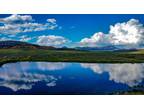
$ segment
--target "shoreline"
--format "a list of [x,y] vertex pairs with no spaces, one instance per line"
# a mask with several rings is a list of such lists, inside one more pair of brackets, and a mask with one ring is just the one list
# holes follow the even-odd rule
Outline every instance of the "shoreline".
[[3,64],[11,63],[24,62],[53,62],[53,63],[57,62],[70,63],[92,63],[105,64],[125,64],[130,63],[131,64],[144,63],[144,60],[143,62],[141,61],[132,62],[128,61],[94,61],[96,62],[92,61],[94,62],[88,61],[66,61],[62,60],[64,61],[59,61],[45,60],[10,60],[6,61],[0,62],[0,66],[5,65]]
[[110,52],[102,51],[93,52],[87,51],[81,51],[61,50],[63,51],[57,50],[51,50],[27,49],[0,49],[0,66],[7,63],[20,62],[25,62],[23,61],[32,62],[66,62],[86,63],[109,63],[113,64],[120,63],[132,63],[130,64],[139,63],[144,63],[144,50],[140,51],[128,52],[116,52],[108,51]]

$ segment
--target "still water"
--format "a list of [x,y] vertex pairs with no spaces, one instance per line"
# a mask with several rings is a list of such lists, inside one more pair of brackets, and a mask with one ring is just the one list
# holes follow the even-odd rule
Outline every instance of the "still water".
[[126,91],[131,89],[135,86],[142,85],[144,85],[144,64],[110,64],[88,63],[74,63],[54,62],[19,62],[15,63],[11,63],[5,64],[0,67],[0,94],[87,94],[110,94],[115,92]]

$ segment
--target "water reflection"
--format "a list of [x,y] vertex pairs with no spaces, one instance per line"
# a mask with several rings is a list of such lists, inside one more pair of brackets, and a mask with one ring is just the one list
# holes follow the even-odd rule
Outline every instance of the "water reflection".
[[44,62],[38,62],[36,63],[39,69],[44,70],[52,70],[50,71],[55,70],[60,70],[65,68],[68,64],[59,62],[60,63],[56,63],[46,62],[48,63]]
[[88,63],[81,63],[81,66],[84,68],[89,68],[94,72],[98,74],[103,74],[101,73],[108,72],[109,74],[109,80],[112,80],[116,82],[117,83],[121,83],[126,84],[132,87],[132,86],[136,86],[137,85],[141,82],[142,82],[142,81],[144,77],[144,64],[104,64]]
[[[35,86],[35,83],[42,81],[46,82],[46,85],[50,87],[52,86],[56,86],[56,81],[61,78],[60,77],[56,77],[52,75],[49,75],[45,73],[38,73],[38,71],[45,70],[58,70],[62,69],[67,65],[63,63],[49,63],[37,62],[33,63],[29,62],[22,62],[18,63],[12,63],[3,65],[0,69],[0,86],[7,87],[13,90],[13,91],[17,91],[21,89],[26,89],[24,90],[31,89],[34,84]],[[30,71],[32,72],[29,72]]]
[[[144,64],[108,64],[88,63],[65,63],[59,62],[55,63],[49,62],[20,62],[16,63],[12,63],[6,64],[1,67],[0,68],[0,86],[9,88],[14,91],[23,90],[29,90],[33,88],[36,84],[40,82],[44,82],[45,86],[49,88],[50,87],[57,87],[59,83],[57,82],[61,80],[62,86],[58,86],[61,88],[64,88],[67,90],[70,86],[75,87],[81,87],[78,85],[81,85],[82,89],[89,89],[90,86],[90,91],[93,88],[97,88],[97,85],[98,87],[101,81],[103,85],[101,85],[101,90],[105,90],[106,82],[109,82],[114,81],[116,85],[111,85],[114,86],[119,84],[117,83],[124,84],[125,84],[132,87],[142,82],[144,78]],[[102,74],[106,72],[109,76],[109,79],[106,79],[104,83],[103,82],[104,78],[103,80]],[[89,86],[85,86],[84,82],[86,82]],[[88,74],[92,72],[94,72],[97,74]],[[101,79],[96,80],[99,76]],[[87,67],[87,72],[86,70]],[[81,76],[86,76],[84,77]]]

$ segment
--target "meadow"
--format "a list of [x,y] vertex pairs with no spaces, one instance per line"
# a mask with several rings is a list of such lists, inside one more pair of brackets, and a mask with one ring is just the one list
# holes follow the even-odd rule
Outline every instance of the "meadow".
[[132,51],[88,51],[70,50],[53,50],[35,49],[0,49],[0,63],[1,65],[5,63],[11,62],[26,61],[41,61],[58,62],[80,62],[97,63],[143,63],[144,61],[144,50]]

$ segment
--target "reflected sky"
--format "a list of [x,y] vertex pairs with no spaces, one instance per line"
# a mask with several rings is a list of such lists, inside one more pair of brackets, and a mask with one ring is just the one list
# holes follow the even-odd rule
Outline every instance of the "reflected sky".
[[56,78],[56,77],[52,75],[48,75],[44,73],[38,73],[38,71],[42,71],[51,70],[51,71],[63,69],[66,65],[65,63],[50,63],[38,62],[34,63],[28,62],[17,62],[19,63],[14,63],[4,64],[0,69],[0,86],[8,87],[14,91],[19,91],[17,90],[23,89],[28,90],[26,89],[31,89],[33,85],[37,82],[43,81],[47,83],[46,85],[50,87],[51,86],[56,86],[56,81],[61,77]]
[[126,64],[128,63],[124,64],[104,64],[88,63],[81,63],[81,66],[84,68],[88,68],[92,70],[94,72],[98,74],[101,74],[105,72],[108,72],[109,76],[109,80],[112,80],[116,82],[117,83],[121,83],[126,84],[132,87],[132,86],[136,86],[137,85],[141,82],[142,82],[142,81],[144,77],[144,64]]
[[92,90],[92,92],[104,90],[103,91],[110,89],[113,90],[115,89],[114,85],[116,88],[120,87],[122,83],[123,84],[132,87],[137,85],[143,81],[144,77],[144,65],[143,63],[139,64],[127,64],[129,63],[123,64],[108,64],[88,63],[73,63],[53,62],[19,62],[15,63],[11,63],[5,64],[4,65],[0,67],[0,87],[5,87],[10,89],[15,92],[19,91],[20,90],[31,90],[36,84],[40,82],[44,82],[45,86],[48,88],[60,87],[58,88],[54,88],[59,90],[56,91],[63,90],[66,92],[66,90],[74,90],[87,91]]

